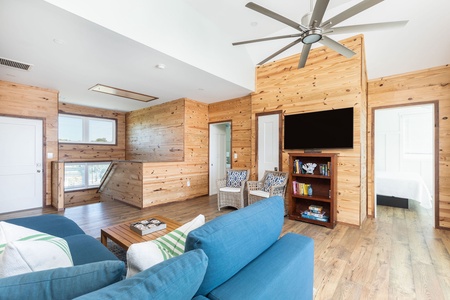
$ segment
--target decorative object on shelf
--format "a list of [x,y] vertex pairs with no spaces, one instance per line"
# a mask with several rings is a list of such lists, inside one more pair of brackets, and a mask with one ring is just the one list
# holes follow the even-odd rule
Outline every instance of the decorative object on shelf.
[[151,219],[139,221],[139,222],[132,223],[130,226],[131,230],[142,235],[146,235],[156,231],[164,229],[167,227],[166,223],[154,218],[151,218]]
[[302,168],[306,171],[306,174],[314,174],[314,169],[316,168],[317,164],[315,163],[305,163],[307,164],[303,164]]
[[308,196],[312,196],[313,192],[312,186],[310,184],[308,187]]

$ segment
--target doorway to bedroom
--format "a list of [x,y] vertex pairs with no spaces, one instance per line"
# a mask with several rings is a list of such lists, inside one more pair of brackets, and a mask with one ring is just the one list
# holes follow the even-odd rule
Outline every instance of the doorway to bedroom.
[[435,215],[435,196],[437,183],[436,168],[437,162],[435,128],[437,114],[434,102],[414,105],[381,108],[375,110],[374,127],[374,176],[375,216],[380,218],[384,214],[395,214],[396,210],[390,208],[401,208],[416,212],[427,220],[432,226],[436,226]]

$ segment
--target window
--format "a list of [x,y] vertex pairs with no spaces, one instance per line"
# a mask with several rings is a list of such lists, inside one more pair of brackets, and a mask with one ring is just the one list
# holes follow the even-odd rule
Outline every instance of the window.
[[65,172],[64,189],[65,191],[69,191],[85,189],[94,188],[98,187],[100,183],[102,178],[110,164],[110,162],[75,162],[73,163],[65,163],[65,167],[64,174]]
[[116,120],[104,118],[97,118],[77,115],[59,114],[59,143],[73,143],[96,144],[108,144],[106,145],[116,144]]

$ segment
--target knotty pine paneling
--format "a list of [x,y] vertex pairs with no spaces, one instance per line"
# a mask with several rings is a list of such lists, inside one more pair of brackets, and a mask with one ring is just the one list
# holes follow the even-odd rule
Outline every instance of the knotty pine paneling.
[[126,114],[126,160],[137,160],[158,162],[169,161],[184,161],[184,145],[185,99],[179,99],[170,102],[170,104],[166,103],[130,112]]
[[446,65],[428,69],[371,80],[368,83],[368,129],[367,133],[368,149],[368,215],[374,215],[374,160],[373,155],[374,151],[373,146],[373,115],[375,109],[384,107],[437,102],[439,111],[438,138],[439,174],[438,201],[434,204],[437,209],[437,227],[450,228],[450,119],[450,66]]
[[[113,119],[117,121],[116,145],[101,145],[62,143],[59,144],[59,161],[71,162],[76,161],[108,161],[125,160],[125,113],[121,112],[66,103],[59,103],[59,113],[72,114]],[[79,205],[83,205],[100,201],[100,194],[98,194],[96,189],[91,189],[87,190],[66,192],[64,196],[64,206],[69,207]]]
[[[116,169],[102,192],[102,200],[114,199],[123,201],[136,207],[143,208],[168,202],[181,201],[208,194],[208,105],[188,99],[179,99],[159,106],[156,110],[165,112],[163,117],[154,115],[155,110],[145,109],[130,113],[132,122],[127,125],[127,132],[137,132],[133,126],[146,130],[143,126],[144,122],[136,122],[138,116],[141,120],[152,119],[166,119],[164,124],[178,124],[182,119],[182,133],[184,160],[180,162],[174,161],[160,162],[158,157],[152,162],[153,155],[146,156],[140,149],[141,157],[149,157],[151,159],[132,163],[139,166],[139,177],[133,179],[133,184],[130,178],[131,173],[136,174],[136,171],[118,171]],[[170,148],[171,143],[177,144],[179,142],[170,138],[165,142]],[[134,157],[133,149],[127,149],[127,156]],[[173,156],[169,152],[164,158],[170,160]],[[121,165],[127,162],[120,162],[117,168],[122,169]],[[141,185],[137,188],[137,180]],[[135,196],[140,192],[140,197]],[[115,173],[120,172],[118,177]],[[146,151],[153,151],[151,148]],[[153,127],[153,123],[148,125]]]
[[[58,160],[58,92],[54,90],[46,89],[4,81],[0,81],[0,115],[11,117],[19,117],[37,119],[42,119],[44,126],[43,131],[44,135],[43,142],[44,140],[43,151],[44,155],[43,159],[45,166],[44,170],[45,174],[44,179],[44,205],[51,205],[52,201],[51,174],[51,162]],[[47,159],[46,153],[53,153],[53,159]]]
[[[338,153],[338,165],[337,186],[338,190],[337,205],[337,221],[354,225],[361,226],[366,214],[364,206],[366,199],[366,182],[364,172],[366,163],[365,159],[366,145],[365,131],[366,125],[366,88],[365,61],[363,53],[363,47],[364,41],[362,36],[357,36],[340,41],[345,45],[357,53],[350,60],[325,47],[311,50],[305,69],[297,69],[299,54],[260,66],[256,70],[256,89],[252,96],[252,129],[252,176],[257,175],[256,164],[256,141],[255,114],[260,113],[282,110],[285,115],[343,108],[354,107],[354,149],[343,149],[323,150],[322,152]],[[283,151],[282,156],[283,170],[288,170],[288,152]],[[299,138],[308,138],[308,130],[299,130]]]
[[[209,112],[209,123],[215,123],[225,121],[231,121],[231,136],[232,168],[238,168],[251,169],[251,151],[252,147],[251,140],[251,95],[248,96],[229,100],[210,104],[208,108]],[[234,153],[238,153],[238,158],[234,159]]]

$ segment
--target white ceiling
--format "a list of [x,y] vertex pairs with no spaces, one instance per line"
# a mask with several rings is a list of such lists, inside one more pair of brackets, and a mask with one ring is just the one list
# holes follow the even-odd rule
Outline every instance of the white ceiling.
[[[77,0],[0,0],[0,57],[32,64],[32,69],[26,71],[0,66],[0,80],[3,80],[58,90],[60,94],[60,101],[77,104],[123,111],[129,111],[185,97],[207,103],[231,99],[249,94],[254,90],[254,68],[257,63],[289,43],[289,39],[250,44],[245,46],[231,46],[232,42],[293,33],[294,29],[244,7],[248,0],[175,0],[167,1],[145,0]],[[365,35],[366,59],[369,79],[398,74],[444,65],[450,63],[450,37],[445,28],[450,28],[450,0],[387,0],[353,17],[340,25],[351,25],[402,20],[410,20],[405,27],[392,30],[365,32],[330,37],[339,40],[361,33]],[[302,16],[310,10],[310,0],[285,0],[279,1],[253,0],[258,4],[298,22]],[[92,92],[87,89],[98,83],[158,97],[158,100],[148,103]],[[324,21],[360,1],[361,0],[331,0]],[[274,60],[301,52],[300,44],[278,56]],[[165,70],[156,68],[156,64],[165,64]]]

